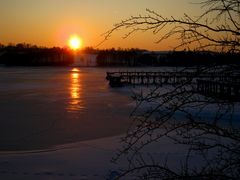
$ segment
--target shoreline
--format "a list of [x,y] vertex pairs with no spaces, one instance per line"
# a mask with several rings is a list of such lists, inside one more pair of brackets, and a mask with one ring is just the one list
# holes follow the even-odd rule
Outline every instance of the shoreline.
[[[79,144],[83,144],[86,142],[96,141],[101,140],[118,137],[122,137],[126,134],[123,132],[122,133],[118,133],[110,135],[106,135],[95,137],[81,138],[78,140],[74,141],[70,141],[57,144],[47,145],[42,145],[37,148],[11,148],[8,150],[1,150],[0,148],[0,157],[1,155],[5,155],[24,154],[32,154],[39,153],[50,152],[73,148]],[[15,150],[10,150],[12,149],[17,149]]]
[[54,145],[48,148],[39,149],[25,150],[16,150],[4,151],[0,150],[0,156],[9,155],[18,155],[31,154],[46,153],[59,151],[64,150],[74,149],[80,147],[78,146],[83,145],[95,148],[94,146],[88,144],[90,141],[90,143],[94,141],[103,141],[107,139],[119,139],[125,135],[123,133],[121,134],[111,136],[101,137],[93,139],[87,139],[79,141],[66,143],[64,144]]

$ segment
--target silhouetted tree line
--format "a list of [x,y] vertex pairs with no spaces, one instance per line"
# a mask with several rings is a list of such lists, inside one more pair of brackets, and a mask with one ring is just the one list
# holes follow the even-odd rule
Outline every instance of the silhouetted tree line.
[[[97,66],[124,66],[128,67],[137,66],[187,66],[210,65],[222,65],[231,63],[232,64],[239,64],[240,57],[239,53],[232,53],[200,51],[180,51],[158,52],[153,52],[145,50],[139,49],[109,49],[103,50],[95,49],[91,47],[87,47],[80,51],[82,52],[92,54],[97,54]],[[74,61],[74,57],[73,53],[69,50],[65,48],[53,47],[54,48],[39,47],[35,45],[25,44],[21,44],[11,45],[5,46],[0,44],[0,64],[11,66],[66,66],[72,64]]]
[[81,53],[90,54],[98,54],[100,50],[98,49],[96,49],[90,46],[91,47],[86,47],[82,49],[81,48]]
[[138,60],[139,64],[140,62],[139,60],[140,52],[144,51],[143,50],[133,49],[125,49],[127,50],[121,49],[115,50],[113,47],[112,49],[108,49],[99,51],[97,58],[97,65],[100,66],[136,66]]
[[0,64],[2,64],[8,66],[66,66],[72,64],[74,60],[74,56],[73,55],[69,50],[57,47],[50,48],[42,47],[38,47],[34,45],[26,44],[19,44],[15,45],[10,45],[6,46],[2,45],[0,47]]
[[98,66],[185,66],[208,65],[222,65],[231,63],[234,64],[239,64],[238,58],[240,60],[239,54],[233,53],[224,53],[210,52],[188,51],[182,51],[160,52],[152,52],[144,50],[134,49],[128,49],[124,50],[122,49],[118,50],[112,49],[105,50],[99,51],[97,58],[97,62]]
[[224,65],[235,64],[239,64],[239,60],[240,56],[239,53],[235,53],[213,52],[190,51],[174,51],[169,53],[164,56],[160,57],[159,63],[160,65],[177,66],[190,66],[205,65],[209,66],[216,65]]

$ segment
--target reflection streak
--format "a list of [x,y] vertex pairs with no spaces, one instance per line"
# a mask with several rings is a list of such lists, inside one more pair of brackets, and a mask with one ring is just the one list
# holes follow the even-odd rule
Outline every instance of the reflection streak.
[[83,109],[84,109],[84,107],[81,96],[82,94],[81,73],[80,75],[78,68],[73,68],[75,69],[72,69],[70,78],[70,89],[69,87],[70,94],[69,103],[67,108],[68,112],[78,112]]

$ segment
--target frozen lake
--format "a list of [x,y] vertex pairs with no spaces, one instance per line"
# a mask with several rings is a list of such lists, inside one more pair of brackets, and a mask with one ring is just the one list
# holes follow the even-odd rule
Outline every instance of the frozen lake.
[[26,150],[44,148],[71,142],[117,135],[125,132],[130,122],[129,115],[134,107],[134,103],[131,99],[130,89],[114,89],[110,88],[105,78],[107,69],[105,68],[75,68],[70,67],[58,68],[43,67],[37,68],[14,67],[8,68],[0,66],[0,150]]
[[[125,133],[129,126],[131,120],[129,116],[135,107],[135,103],[131,98],[133,88],[129,87],[125,88],[111,88],[106,79],[106,71],[118,71],[122,69],[118,68],[84,68],[62,67],[33,67],[29,68],[25,67],[0,67],[0,150],[28,150],[48,148],[69,143],[105,137],[109,137]],[[235,123],[239,124],[240,111],[237,106],[233,119]],[[206,110],[204,116],[210,116],[216,111],[211,108]],[[171,70],[168,68],[150,68],[149,71],[163,70]],[[127,70],[142,71],[147,69],[136,68],[132,69],[128,68]]]

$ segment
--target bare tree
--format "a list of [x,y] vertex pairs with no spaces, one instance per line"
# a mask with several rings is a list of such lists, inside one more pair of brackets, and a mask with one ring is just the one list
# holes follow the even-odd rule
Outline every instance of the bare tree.
[[[194,83],[188,84],[194,80],[192,79],[185,83],[174,86],[164,88],[159,86],[145,95],[141,94],[136,94],[135,99],[138,103],[136,108],[132,115],[133,121],[132,125],[126,135],[123,139],[124,145],[117,156],[115,160],[123,157],[128,159],[129,163],[129,167],[123,170],[122,176],[136,175],[140,178],[147,179],[161,178],[166,179],[199,178],[234,179],[240,178],[240,153],[239,149],[240,141],[240,133],[239,124],[236,122],[237,118],[233,117],[237,108],[235,103],[227,100],[221,100],[200,95],[194,91]],[[154,155],[146,156],[145,151],[147,146],[160,141],[165,138],[175,143],[177,148],[181,145],[186,145],[188,149],[185,155],[185,161],[178,165],[183,167],[176,171],[176,167],[171,168],[168,163],[162,164],[160,159]],[[143,108],[147,103],[149,108]]]
[[[223,74],[223,78],[227,78],[226,74],[238,74],[232,79],[220,79],[230,82],[239,83],[239,65],[230,65],[228,66],[221,66],[203,67],[194,69],[184,69],[183,72],[189,71],[196,74],[191,78],[181,83],[171,86],[159,87],[149,90],[147,94],[141,93],[133,95],[137,103],[137,107],[132,114],[133,122],[126,135],[123,139],[124,144],[122,148],[114,159],[116,161],[122,158],[127,158],[129,165],[117,178],[128,177],[128,176],[141,179],[240,179],[240,127],[237,121],[239,117],[236,117],[236,110],[239,114],[239,104],[233,100],[228,98],[222,99],[201,95],[196,90],[196,79],[203,74],[213,72],[217,74]],[[193,44],[196,50],[210,50],[239,53],[240,49],[240,0],[207,0],[200,3],[205,12],[195,19],[185,14],[183,18],[178,19],[173,17],[167,18],[151,10],[147,10],[147,15],[133,16],[115,25],[113,29],[109,30],[105,35],[105,41],[116,31],[122,29],[129,30],[124,37],[124,39],[139,31],[153,31],[153,34],[160,36],[158,43],[171,37],[178,37],[179,43],[175,48],[182,48],[189,47]],[[188,147],[183,161],[179,165],[182,167],[178,169],[169,166],[168,161],[162,163],[158,158],[151,154],[149,155],[144,154],[144,149],[153,143],[160,141],[165,138],[171,140],[175,144]],[[169,30],[165,34],[161,34],[165,29]],[[198,163],[191,161],[197,157]]]
[[138,32],[152,31],[154,35],[156,35],[160,37],[156,43],[159,43],[164,40],[173,37],[179,39],[179,44],[174,48],[190,48],[191,44],[197,50],[204,50],[208,49],[217,51],[222,50],[220,51],[240,52],[240,0],[206,0],[199,3],[204,11],[198,18],[193,18],[186,14],[181,18],[170,17],[168,18],[161,15],[154,11],[147,9],[145,15],[131,16],[130,18],[123,20],[119,23],[115,24],[113,28],[108,31],[104,34],[105,40],[109,39],[109,38],[115,31],[120,30],[127,30],[127,31],[123,38],[126,38],[135,33]]

